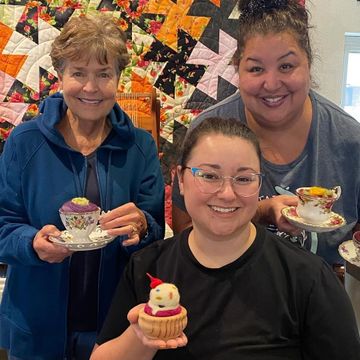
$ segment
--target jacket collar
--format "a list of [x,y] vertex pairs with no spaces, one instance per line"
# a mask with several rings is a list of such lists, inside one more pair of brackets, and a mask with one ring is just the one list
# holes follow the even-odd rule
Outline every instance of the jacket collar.
[[[67,146],[61,134],[56,128],[56,124],[59,123],[66,113],[67,107],[62,94],[58,92],[46,98],[40,105],[40,114],[37,118],[38,125],[40,130],[47,139],[59,146],[63,147],[67,147]],[[133,145],[135,141],[135,128],[130,118],[120,107],[116,102],[108,117],[112,126],[112,131],[116,132],[116,136],[111,136],[101,147],[112,149],[127,149]]]

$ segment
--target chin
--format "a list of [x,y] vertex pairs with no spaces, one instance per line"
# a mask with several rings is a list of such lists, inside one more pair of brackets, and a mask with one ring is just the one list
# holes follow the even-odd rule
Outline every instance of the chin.
[[211,225],[208,229],[208,232],[215,236],[228,237],[230,237],[236,234],[240,229],[240,227],[234,227],[234,225],[230,226],[223,226],[211,227]]

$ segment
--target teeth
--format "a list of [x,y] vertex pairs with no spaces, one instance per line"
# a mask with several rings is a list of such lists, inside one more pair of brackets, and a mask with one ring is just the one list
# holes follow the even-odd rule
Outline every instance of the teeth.
[[223,213],[228,213],[233,212],[237,209],[236,207],[230,208],[226,208],[214,206],[211,206],[211,208],[215,211]]
[[281,96],[282,97],[270,98],[264,98],[264,100],[270,103],[275,103],[281,100],[283,97]]
[[85,103],[93,104],[97,104],[101,102],[101,100],[91,100],[85,99],[81,99],[79,100]]

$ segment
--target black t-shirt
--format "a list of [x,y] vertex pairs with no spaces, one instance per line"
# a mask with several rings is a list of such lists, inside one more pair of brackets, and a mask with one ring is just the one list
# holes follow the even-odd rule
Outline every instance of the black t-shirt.
[[186,347],[173,350],[159,350],[153,359],[196,360],[218,360],[251,359],[256,360],[287,359],[323,359],[342,360],[359,359],[360,345],[354,314],[349,300],[342,286],[329,267],[322,259],[271,234],[261,227],[257,227],[257,236],[251,247],[237,260],[223,267],[216,269],[210,269],[201,265],[192,254],[188,245],[189,229],[171,239],[157,242],[133,255],[115,294],[113,303],[97,343],[101,344],[120,335],[129,325],[126,316],[128,311],[137,304],[148,301],[150,287],[147,272],[165,281],[176,284],[180,290],[181,304],[188,310],[188,325],[184,331],[188,338],[188,343]]

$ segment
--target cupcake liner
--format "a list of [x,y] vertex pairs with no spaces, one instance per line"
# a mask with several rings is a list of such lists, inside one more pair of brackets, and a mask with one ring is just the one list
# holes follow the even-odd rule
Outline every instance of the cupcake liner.
[[187,312],[185,308],[181,306],[181,312],[177,315],[165,317],[158,317],[149,315],[145,313],[143,309],[140,310],[139,315],[138,323],[143,332],[148,338],[153,339],[158,339],[167,340],[175,338],[181,335],[187,324]]

